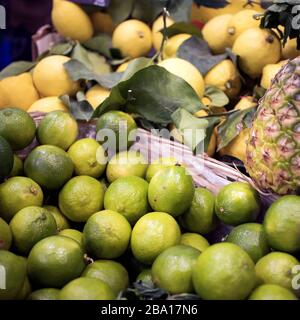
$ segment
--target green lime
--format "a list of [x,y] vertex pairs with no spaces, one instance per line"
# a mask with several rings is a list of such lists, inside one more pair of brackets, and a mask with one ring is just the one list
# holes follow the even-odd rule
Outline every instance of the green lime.
[[73,164],[70,158],[66,152],[60,148],[54,146],[44,145],[36,148],[31,152],[25,161],[24,167],[26,175],[31,178],[44,188],[51,190],[60,189],[72,176],[74,168]]
[[1,218],[0,219],[0,250],[9,250],[11,246],[12,242],[12,235],[11,230],[8,224]]
[[5,279],[4,284],[5,289],[3,286],[3,281],[0,281],[2,285],[0,289],[0,300],[10,300],[15,299],[22,288],[25,280],[26,274],[26,259],[18,256],[8,251],[0,250],[0,262],[1,280],[3,280],[3,274]]
[[59,194],[59,207],[62,212],[66,217],[72,221],[79,222],[83,222],[87,221],[89,217],[103,208],[104,195],[104,191],[101,183],[97,180],[91,177],[87,176],[79,176],[73,178],[67,182]]
[[107,284],[102,281],[98,279],[93,279],[85,277],[81,277],[74,280],[69,283],[62,288],[59,294],[59,299],[62,300],[90,300],[88,301],[95,300],[112,300],[116,297],[111,288]]
[[180,215],[184,213],[191,206],[195,191],[192,177],[188,174],[185,168],[178,166],[175,166],[162,169],[152,178],[149,185],[148,198],[150,204],[153,210],[161,212],[165,212],[170,214],[175,217]]
[[276,250],[292,253],[300,251],[300,196],[292,195],[287,195],[289,196],[284,196],[275,201],[267,211],[264,220],[263,224],[269,245]]
[[131,242],[131,248],[134,256],[139,262],[150,265],[152,264],[159,254],[169,247],[179,244],[181,235],[180,229],[175,219],[169,214],[161,212],[153,212],[145,215],[137,221],[132,231]]
[[136,281],[141,281],[146,284],[150,286],[153,286],[152,274],[152,270],[150,269],[144,269],[144,270],[140,272],[136,279]]
[[213,194],[208,190],[204,188],[196,188],[193,200],[191,205],[189,209],[183,214],[179,217],[179,221],[182,226],[187,230],[191,232],[194,232],[202,234],[206,234],[210,232],[215,228],[217,224],[217,220],[214,209],[215,203],[215,198]]
[[107,160],[104,149],[96,140],[90,138],[86,138],[77,141],[72,145],[68,151],[68,153],[74,164],[75,168],[75,173],[78,175],[85,175],[93,177],[98,178],[102,175],[105,170],[107,164]]
[[67,112],[62,111],[58,110],[59,111],[53,111],[47,114],[41,121],[38,127],[37,132],[37,137],[40,144],[47,145],[53,145],[58,147],[66,151],[76,139],[78,135],[78,126],[76,120]]
[[265,284],[256,288],[252,293],[249,298],[249,300],[298,300],[297,298],[292,292],[285,288],[278,285],[270,284]]
[[77,230],[73,229],[65,229],[61,231],[60,230],[59,235],[63,236],[68,237],[76,241],[82,246],[83,244],[83,233]]
[[27,300],[59,300],[59,295],[60,291],[59,289],[49,288],[42,288],[44,289],[40,289],[33,292],[28,296]]
[[18,156],[14,155],[13,157],[14,157],[13,167],[10,173],[10,177],[21,176],[23,175],[23,162]]
[[103,142],[106,136],[107,138],[108,130],[111,130],[115,138],[114,145],[110,145],[108,149],[119,151],[123,151],[128,149],[135,141],[136,132],[137,126],[135,121],[132,116],[128,114],[121,111],[108,111],[99,118],[96,126],[97,134],[97,140]]
[[127,249],[129,244],[131,233],[131,227],[130,225],[124,216],[116,212],[108,210],[104,210],[91,216],[86,223],[83,232],[83,241],[86,249],[91,255],[99,259],[112,259],[120,257]]
[[58,208],[54,206],[49,206],[47,205],[42,207],[44,208],[50,212],[54,218],[56,222],[58,232],[62,231],[62,230],[70,228],[69,222],[68,221],[66,217],[60,212]]
[[146,173],[146,179],[149,183],[153,177],[156,173],[162,169],[172,166],[174,166],[179,163],[178,162],[175,158],[171,157],[167,158],[160,158],[152,162],[149,166]]
[[180,242],[180,244],[193,247],[201,252],[202,252],[207,249],[210,245],[208,241],[202,236],[200,234],[192,233],[184,233],[186,234],[182,234]]
[[131,225],[134,225],[138,219],[148,212],[148,183],[141,178],[134,176],[130,176],[126,177],[122,177],[114,181],[108,188],[105,194],[104,201],[104,207],[108,210],[112,210],[120,213],[128,220]]
[[106,174],[107,178],[110,183],[121,177],[128,176],[136,176],[144,178],[147,170],[148,166],[146,159],[139,153],[135,151],[128,151],[130,152],[125,151],[117,154],[111,158],[107,166]]
[[15,214],[22,209],[29,206],[41,206],[43,202],[43,194],[42,190],[39,185],[30,178],[22,177],[14,177],[9,179],[4,183],[0,185],[0,216],[4,218],[8,222],[12,219]]
[[259,196],[257,192],[250,184],[238,182],[234,182],[222,188],[218,194],[216,198],[215,205],[215,210],[217,215],[220,220],[226,224],[233,225],[238,225],[244,223],[255,221],[260,211],[260,201]]
[[253,261],[246,252],[235,244],[227,243],[219,243],[208,247],[199,257],[196,263],[193,273],[193,282],[196,293],[203,299],[208,300],[242,300],[247,298],[247,297],[255,286],[256,282],[255,270]]
[[20,150],[24,148],[30,144],[33,140],[35,136],[36,128],[35,124],[33,120],[28,113],[20,109],[14,108],[6,108],[1,110],[0,111],[0,136],[4,137],[10,144],[14,150]]
[[13,169],[14,159],[13,151],[12,151],[11,147],[7,141],[7,140],[0,136],[0,160],[1,158],[0,167],[0,181],[4,178],[8,176],[12,170]]
[[194,291],[192,280],[192,272],[195,265],[200,252],[196,249],[189,246],[182,245],[178,245],[169,248],[163,251],[155,260],[152,266],[152,277],[154,284],[172,294],[191,293]]
[[86,277],[93,278],[101,280],[105,283],[112,289],[116,296],[122,291],[129,287],[129,276],[127,270],[119,263],[115,261],[109,260],[98,260],[87,266],[87,267],[81,276]]
[[84,253],[79,243],[74,240],[67,237],[59,236],[51,236],[40,241],[33,247],[28,257],[28,274],[31,281],[41,286],[46,287],[60,288],[72,280],[80,276],[84,269],[85,268]]
[[18,293],[18,294],[15,299],[18,300],[26,300],[26,298],[30,295],[31,291],[31,285],[28,277],[26,276],[23,284],[21,289]]
[[261,224],[255,223],[248,223],[237,226],[233,229],[228,236],[226,240],[228,242],[233,243],[237,245],[246,251],[255,263],[261,258],[267,254],[270,250],[268,244],[265,233]]

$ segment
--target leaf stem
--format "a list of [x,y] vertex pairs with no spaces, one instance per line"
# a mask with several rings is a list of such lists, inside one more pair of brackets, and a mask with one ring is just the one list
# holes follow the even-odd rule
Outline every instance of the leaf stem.
[[163,15],[163,32],[162,30],[163,37],[162,41],[161,46],[158,52],[154,55],[153,60],[159,60],[159,61],[163,60],[163,53],[166,41],[168,40],[167,31],[166,33],[167,25],[167,17],[171,16],[170,15],[170,14],[166,7],[164,7],[162,15]]

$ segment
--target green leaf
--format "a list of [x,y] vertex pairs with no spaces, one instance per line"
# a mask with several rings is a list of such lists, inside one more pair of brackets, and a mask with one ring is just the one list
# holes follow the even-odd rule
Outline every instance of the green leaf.
[[165,29],[161,29],[163,30],[159,31],[169,38],[178,34],[180,34],[184,33],[200,37],[202,37],[202,34],[200,30],[195,26],[191,23],[183,22],[177,22],[173,24]]
[[148,58],[140,57],[142,58],[137,58],[131,61],[128,65],[122,77],[121,81],[125,81],[129,79],[137,72],[151,65],[153,65],[153,60]]
[[104,57],[95,52],[88,51],[87,55],[90,62],[92,71],[93,71],[97,74],[106,74],[111,73],[111,66],[109,65]]
[[110,49],[112,45],[112,41],[110,36],[107,34],[99,34],[88,40],[82,44],[85,48],[92,50],[109,58],[111,58],[111,56]]
[[77,43],[74,48],[72,53],[71,58],[76,60],[82,63],[83,65],[89,69],[92,69],[92,66],[88,56],[88,53],[86,49],[78,43]]
[[60,98],[64,104],[68,107],[71,113],[76,120],[90,121],[92,117],[94,110],[87,100],[82,100],[79,101],[67,95],[65,95],[60,97]]
[[153,22],[156,17],[162,12],[163,8],[167,5],[167,1],[155,0],[150,1],[148,0],[138,0],[140,1],[135,1],[135,4],[132,13],[132,18],[133,18],[150,23],[151,22]]
[[51,48],[48,53],[48,55],[65,55],[65,56],[69,55],[72,51],[74,47],[74,43],[70,42],[60,42],[51,47]]
[[133,6],[135,1],[133,0],[125,0],[127,1],[121,0],[111,0],[109,6],[107,10],[108,12],[111,16],[115,24],[118,24],[122,22],[128,18],[131,14],[133,9]]
[[229,103],[229,99],[225,93],[220,89],[214,86],[206,86],[205,89],[205,93],[204,95],[209,98],[212,102],[212,106],[217,107],[223,107]]
[[4,79],[4,78],[12,76],[16,76],[29,71],[36,65],[36,62],[22,61],[17,61],[19,62],[14,62],[9,65],[0,72],[0,80]]
[[191,12],[193,1],[194,0],[170,0],[168,3],[168,4],[167,8],[170,13],[171,17],[176,21],[182,21],[186,22],[190,21]]
[[203,107],[197,95],[190,85],[182,79],[174,75],[163,68],[156,66],[150,66],[135,73],[131,78],[126,81],[120,82],[112,91],[110,96],[95,110],[94,117],[99,116],[109,110],[123,108],[127,111],[140,115],[149,121],[160,124],[165,125],[172,122],[172,114],[179,108],[184,108],[190,112],[194,113]]

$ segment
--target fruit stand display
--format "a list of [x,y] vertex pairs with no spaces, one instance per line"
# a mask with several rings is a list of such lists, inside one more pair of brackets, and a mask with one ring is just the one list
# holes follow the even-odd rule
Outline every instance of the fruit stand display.
[[0,72],[0,265],[6,272],[6,287],[0,290],[0,300],[102,300],[125,299],[298,300],[300,293],[299,273],[300,231],[300,105],[299,101],[300,75],[300,35],[293,22],[294,15],[290,1],[160,1],[79,1],[53,0],[52,26],[43,26],[33,38],[33,61],[15,61]]

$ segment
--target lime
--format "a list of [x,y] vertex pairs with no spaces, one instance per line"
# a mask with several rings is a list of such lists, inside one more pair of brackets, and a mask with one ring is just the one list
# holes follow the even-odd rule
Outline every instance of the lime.
[[152,274],[152,270],[150,269],[144,269],[144,270],[140,272],[136,279],[136,281],[141,281],[146,284],[150,286],[153,286]]
[[182,245],[178,245],[169,248],[162,252],[155,260],[152,266],[152,276],[154,284],[172,294],[189,293],[194,291],[193,287],[192,278],[192,272],[195,265],[200,252],[196,249],[189,246]]
[[215,203],[215,198],[213,194],[208,190],[204,188],[196,188],[194,196],[192,203],[190,207],[184,214],[179,217],[179,221],[182,226],[187,230],[191,232],[194,232],[202,234],[206,234],[212,231],[216,227],[217,223],[217,219],[215,213],[214,207]]
[[129,276],[127,270],[119,263],[115,261],[109,260],[98,260],[87,266],[87,267],[81,276],[86,277],[93,278],[101,280],[105,283],[112,289],[116,296],[122,291],[129,287]]
[[59,205],[60,209],[65,216],[72,221],[79,222],[83,222],[87,221],[90,216],[103,208],[104,191],[101,183],[97,180],[91,177],[87,176],[79,176],[71,179],[62,189],[59,194]]
[[84,253],[79,243],[72,239],[61,236],[51,236],[40,241],[33,247],[28,257],[28,275],[33,282],[44,287],[49,287],[60,288],[72,280],[80,276],[85,267],[84,257]]
[[61,231],[60,230],[59,235],[62,236],[68,237],[76,241],[81,245],[83,245],[83,236],[82,232],[79,231],[74,229],[65,229]]
[[14,155],[13,167],[10,173],[10,177],[21,176],[23,175],[23,162],[18,156]]
[[108,136],[108,134],[113,134],[114,140],[114,145],[109,145],[109,150],[123,151],[128,149],[135,141],[135,137],[137,126],[135,121],[132,116],[128,114],[121,111],[108,111],[99,118],[96,126],[97,134],[97,140],[103,142],[104,138]]
[[0,160],[1,158],[0,167],[0,181],[9,175],[13,168],[14,162],[14,156],[11,147],[7,141],[7,140],[0,136]]
[[256,265],[255,268],[258,281],[259,284],[276,284],[286,288],[292,291],[293,280],[296,276],[295,270],[299,264],[299,262],[296,258],[291,255],[287,253],[275,252],[271,252],[259,260]]
[[58,300],[60,291],[59,289],[51,288],[42,288],[44,289],[40,289],[33,292],[28,296],[27,300]]
[[35,136],[36,128],[35,124],[33,120],[28,113],[20,109],[14,108],[7,108],[0,110],[0,135],[8,141],[14,150],[20,150],[24,148],[30,144],[33,140]]
[[99,178],[104,172],[106,167],[107,161],[104,150],[100,144],[95,140],[90,138],[86,138],[77,141],[72,145],[68,151],[68,153],[74,164],[75,168],[75,173],[78,175],[85,175],[90,176],[95,178]]
[[179,163],[178,162],[175,158],[171,157],[167,158],[160,158],[152,162],[149,166],[146,173],[146,179],[149,183],[153,177],[156,173],[162,169],[172,166],[174,166]]
[[92,215],[87,221],[83,231],[83,241],[87,251],[97,258],[102,259],[112,259],[120,257],[126,250],[130,241],[131,231],[131,227],[125,217],[115,211],[105,210]]
[[235,244],[227,243],[220,243],[211,246],[200,255],[196,263],[193,274],[193,282],[196,292],[202,299],[209,300],[243,300],[248,296],[254,287],[256,282],[254,263],[246,252]]
[[220,220],[226,224],[234,225],[243,224],[241,223],[251,222],[255,220],[260,211],[260,201],[259,196],[257,192],[253,187],[246,183],[234,182],[222,188],[216,198],[215,207],[216,213]]
[[261,224],[255,223],[248,223],[237,226],[233,229],[228,236],[226,240],[228,242],[233,243],[237,245],[246,251],[255,263],[261,258],[267,254],[270,250],[268,245],[265,233]]
[[28,277],[26,276],[23,284],[21,289],[18,293],[18,294],[15,299],[18,300],[24,300],[30,295],[31,291],[31,285]]
[[75,279],[62,288],[59,294],[59,299],[62,300],[112,300],[116,297],[111,288],[107,284],[102,281],[98,279],[93,279],[85,277]]
[[0,219],[0,250],[9,250],[11,246],[12,242],[12,235],[11,230],[8,224],[1,218]]
[[57,231],[60,232],[61,230],[68,229],[70,226],[68,221],[66,217],[60,212],[58,208],[54,206],[49,206],[47,205],[42,207],[44,208],[50,212],[54,218],[56,222],[57,227]]
[[47,145],[53,145],[61,148],[66,151],[70,146],[76,139],[78,135],[78,126],[76,121],[69,113],[62,111],[53,111],[49,113],[43,118],[38,127],[37,132],[37,137],[40,144]]
[[278,285],[270,284],[265,284],[256,288],[252,293],[249,298],[249,300],[298,300],[297,298],[292,292],[285,288]]
[[119,153],[112,157],[108,164],[106,172],[107,178],[110,183],[121,177],[128,176],[136,176],[144,178],[147,170],[148,166],[146,159],[139,153],[135,151],[123,152]]
[[0,214],[8,223],[16,213],[22,209],[29,206],[41,206],[43,202],[43,193],[39,185],[35,182],[29,178],[23,177],[14,177],[9,179],[4,183],[0,187]]
[[5,274],[5,290],[1,286],[0,293],[0,300],[10,300],[16,298],[24,283],[26,275],[26,259],[18,256],[8,251],[0,250],[0,265],[1,275]]
[[180,244],[193,247],[201,252],[202,252],[207,249],[210,245],[208,241],[202,236],[198,234],[194,233],[183,233],[181,237]]
[[60,189],[72,176],[74,168],[73,164],[70,158],[67,153],[63,150],[55,146],[44,145],[36,148],[31,152],[25,161],[24,169],[27,176],[31,178],[44,188],[51,190]]
[[195,190],[192,178],[183,167],[177,166],[172,166],[174,167],[165,168],[159,171],[151,180],[149,186],[148,196],[149,202],[151,206],[154,210],[168,213],[176,217],[182,214],[191,206],[195,191]]
[[132,176],[122,177],[114,181],[108,188],[105,194],[104,201],[104,205],[105,209],[115,211],[121,213],[128,220],[131,225],[134,225],[138,219],[148,212],[148,183],[140,177]]
[[150,265],[152,264],[159,254],[169,247],[179,244],[181,235],[179,226],[174,218],[169,214],[161,212],[153,212],[145,215],[139,219],[132,230],[131,245],[132,252],[136,259],[142,263]]
[[286,252],[292,253],[296,252],[300,250],[300,196],[292,195],[287,195],[289,196],[284,196],[275,201],[267,211],[265,216],[263,225],[267,238],[269,244],[273,249]]

